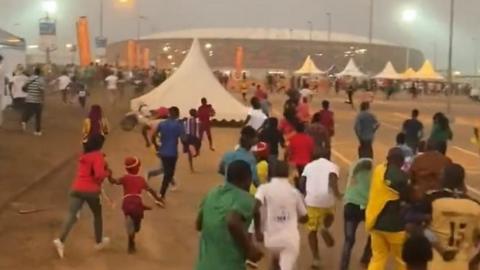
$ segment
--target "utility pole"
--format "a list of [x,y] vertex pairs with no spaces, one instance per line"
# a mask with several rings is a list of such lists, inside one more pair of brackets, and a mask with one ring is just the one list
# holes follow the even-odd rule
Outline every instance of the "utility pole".
[[453,55],[453,48],[454,26],[454,22],[455,6],[455,2],[454,0],[450,0],[450,20],[449,41],[448,62],[448,78],[448,89],[449,93],[445,93],[447,94],[447,114],[451,115],[451,98],[453,83],[453,69],[452,65]]
[[103,38],[104,30],[104,0],[99,0],[100,2],[99,26],[101,28],[99,29],[100,37]]
[[437,43],[435,42],[433,42],[433,61],[434,67],[437,71],[438,66],[437,68],[437,55],[438,57]]
[[332,14],[329,12],[326,13],[327,17],[327,41],[329,42],[331,41],[332,25]]
[[369,21],[369,35],[368,33],[369,43],[371,44],[373,40],[373,24],[374,24],[373,20],[374,14],[374,0],[370,0],[370,4]]
[[475,37],[473,38],[474,54],[474,70],[473,75],[476,76],[477,76],[478,72],[478,47],[477,38]]
[[309,26],[309,40],[312,41],[312,39],[313,25],[312,21],[307,21],[307,23]]

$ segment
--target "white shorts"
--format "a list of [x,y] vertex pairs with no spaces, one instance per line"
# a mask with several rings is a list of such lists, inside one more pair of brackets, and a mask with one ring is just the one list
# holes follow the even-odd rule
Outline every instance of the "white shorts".
[[293,247],[295,246],[275,247],[270,247],[266,246],[266,247],[270,252],[274,258],[278,258],[279,265],[281,270],[291,270],[295,269],[297,259],[299,255],[299,248]]

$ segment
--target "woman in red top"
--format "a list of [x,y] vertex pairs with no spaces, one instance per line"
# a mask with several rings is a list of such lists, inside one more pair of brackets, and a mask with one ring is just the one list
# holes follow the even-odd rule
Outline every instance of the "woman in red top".
[[129,157],[125,159],[125,167],[127,174],[119,179],[114,179],[113,177],[109,177],[110,183],[123,186],[124,194],[122,207],[126,220],[126,227],[128,235],[128,253],[136,253],[135,236],[140,230],[142,220],[144,216],[144,210],[151,210],[151,208],[143,204],[141,195],[143,190],[145,190],[156,200],[155,202],[159,207],[164,207],[164,204],[161,198],[159,198],[155,191],[149,186],[143,177],[138,175],[141,165],[140,160],[136,157]]
[[289,139],[289,143],[288,147],[287,152],[288,159],[290,163],[296,166],[299,176],[301,176],[304,168],[312,159],[315,144],[313,140],[310,136],[305,133],[305,125],[301,123],[297,123],[295,128],[297,133]]
[[77,220],[78,213],[86,202],[93,214],[94,220],[94,227],[96,244],[95,248],[99,250],[105,247],[110,241],[108,237],[103,237],[103,231],[102,208],[100,201],[101,186],[103,182],[110,174],[107,164],[104,157],[104,153],[101,150],[104,143],[104,137],[98,133],[89,137],[88,141],[84,144],[84,152],[79,159],[76,176],[71,188],[69,214],[59,238],[54,240],[54,244],[60,257],[63,258],[64,254],[64,244],[67,237]]

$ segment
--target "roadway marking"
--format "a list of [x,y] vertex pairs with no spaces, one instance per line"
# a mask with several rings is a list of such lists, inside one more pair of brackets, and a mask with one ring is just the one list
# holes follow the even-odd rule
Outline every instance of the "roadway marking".
[[352,163],[352,161],[351,161],[347,158],[337,151],[333,149],[331,149],[332,152],[335,157],[339,159],[339,160],[343,162],[348,166],[350,166]]
[[463,153],[473,156],[478,158],[479,156],[479,154],[468,150],[462,148],[457,146],[453,146],[453,148]]
[[385,122],[380,122],[381,126],[380,127],[384,126],[391,129],[399,131],[400,130],[399,126],[394,126],[396,125],[389,124]]

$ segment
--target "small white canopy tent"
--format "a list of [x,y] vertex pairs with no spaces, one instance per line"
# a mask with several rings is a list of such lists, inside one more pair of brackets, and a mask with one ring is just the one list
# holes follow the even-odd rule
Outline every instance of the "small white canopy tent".
[[301,75],[304,74],[311,74],[315,75],[320,74],[325,74],[325,72],[320,70],[315,64],[311,58],[310,54],[305,60],[303,66],[298,70],[293,73]]
[[216,112],[214,119],[220,121],[224,120],[229,121],[243,121],[246,117],[248,109],[231,95],[227,92],[214,76],[203,55],[199,42],[195,39],[187,56],[177,71],[162,84],[148,93],[131,101],[131,109],[135,111],[144,104],[153,109],[158,108],[162,106],[167,107],[176,106],[180,109],[181,117],[187,117],[190,109],[195,109],[199,107],[201,98],[205,97],[208,101],[212,105]]
[[342,71],[336,75],[339,77],[349,76],[354,77],[367,77],[365,76],[367,75],[360,71],[355,62],[353,58],[350,58],[350,59],[343,71]]
[[391,62],[389,60],[386,65],[382,72],[381,72],[373,77],[376,79],[384,79],[399,80],[404,78],[404,76],[396,71]]

